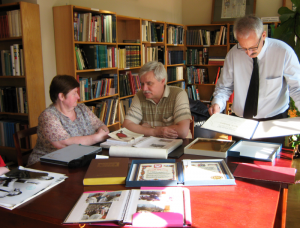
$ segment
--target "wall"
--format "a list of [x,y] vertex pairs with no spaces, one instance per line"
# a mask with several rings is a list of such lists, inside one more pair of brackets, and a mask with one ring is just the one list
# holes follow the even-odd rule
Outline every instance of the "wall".
[[[183,2],[182,15],[182,24],[188,25],[191,24],[210,24],[211,22],[212,4],[213,0],[184,0]],[[277,12],[280,7],[282,6],[283,0],[256,0],[256,16],[260,17],[279,16]],[[291,4],[290,0],[286,0],[288,6]]]

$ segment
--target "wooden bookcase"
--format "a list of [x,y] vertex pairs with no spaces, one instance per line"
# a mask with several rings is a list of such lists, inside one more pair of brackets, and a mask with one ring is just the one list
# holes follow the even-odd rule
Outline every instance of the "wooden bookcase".
[[[180,26],[184,28],[183,25],[168,23],[160,21],[151,20],[132,17],[129,16],[117,15],[113,12],[102,10],[71,5],[53,7],[55,40],[57,74],[65,74],[70,75],[76,78],[86,77],[95,79],[103,74],[118,74],[118,93],[110,96],[105,96],[83,101],[80,102],[88,103],[99,102],[112,97],[119,99],[119,102],[125,99],[134,97],[134,95],[121,96],[120,91],[120,87],[124,85],[120,81],[120,74],[127,74],[129,71],[136,75],[141,67],[145,53],[141,50],[143,46],[148,47],[162,46],[164,49],[164,63],[166,70],[169,67],[184,66],[184,62],[180,64],[167,65],[167,50],[182,50],[185,54],[184,38],[181,44],[167,44],[167,26]],[[77,70],[77,63],[75,50],[75,46],[80,45],[94,45],[92,44],[112,46],[118,49],[118,62],[121,58],[120,49],[128,47],[131,48],[137,48],[139,51],[138,55],[139,59],[133,65],[127,66],[121,66],[120,64],[116,67],[112,68],[90,69]],[[74,12],[81,13],[92,13],[92,15],[106,14],[116,16],[116,43],[93,42],[77,41],[74,38]],[[148,21],[158,25],[163,25],[163,41],[159,42],[146,41],[142,41],[142,25],[143,21]],[[108,125],[111,131],[121,128],[120,109],[120,105],[117,111],[117,122],[111,125]],[[183,79],[175,82],[181,82],[185,80]],[[186,58],[183,55],[183,60]]]
[[[220,30],[221,26],[225,26],[226,30],[226,38],[227,40],[225,44],[221,45],[210,44],[210,45],[187,44],[186,46],[187,50],[191,49],[195,49],[203,51],[205,47],[208,52],[208,58],[211,56],[221,57],[225,57],[230,48],[229,37],[229,24],[203,24],[201,25],[187,25],[187,33],[191,30],[214,31]],[[193,66],[196,68],[205,69],[208,75],[208,81],[204,84],[194,84],[198,90],[201,101],[205,103],[209,103],[215,88],[214,82],[219,68],[223,66],[223,63],[219,64],[209,64],[187,64],[187,67]]]
[[[117,48],[117,42],[107,42],[83,41],[79,41],[74,39],[74,12],[81,14],[90,13],[94,16],[97,15],[112,15],[116,16],[117,15],[113,12],[91,8],[69,5],[61,6],[53,7],[55,42],[56,58],[57,74],[63,74],[70,75],[76,78],[91,78],[94,80],[98,80],[106,75],[111,74],[118,74],[118,67],[112,67],[89,69],[78,70],[75,50],[75,46],[78,45],[84,46],[85,45],[95,45],[111,47]],[[105,96],[101,96],[97,98],[80,101],[89,104],[91,104],[111,98],[118,98],[118,93],[114,93],[116,94]],[[120,128],[119,112],[117,109],[117,114],[115,123],[111,124],[107,124],[111,131],[115,130]],[[121,34],[116,32],[116,39],[119,40],[123,38]],[[118,18],[115,20],[119,20]]]
[[[24,67],[24,71],[22,76],[0,76],[0,87],[26,87],[26,95],[28,110],[28,114],[22,113],[0,112],[0,118],[4,120],[5,119],[15,121],[21,120],[27,122],[29,127],[33,127],[38,125],[38,118],[40,114],[45,108],[44,76],[43,75],[42,48],[41,40],[40,19],[39,5],[25,2],[20,2],[16,3],[6,4],[0,5],[0,14],[5,15],[7,11],[20,10],[21,36],[16,37],[0,38],[0,50],[9,50],[10,45],[17,44],[22,45],[23,49]],[[11,147],[4,147],[0,146],[0,151],[11,151],[15,149]],[[37,137],[36,135],[31,137],[31,147],[34,147]]]

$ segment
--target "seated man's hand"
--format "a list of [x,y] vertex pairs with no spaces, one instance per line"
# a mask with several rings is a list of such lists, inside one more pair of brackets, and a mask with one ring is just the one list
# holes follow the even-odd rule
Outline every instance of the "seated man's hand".
[[209,107],[208,111],[210,115],[212,115],[216,113],[220,113],[220,106],[217,104],[213,104],[213,105]]
[[155,130],[155,135],[159,137],[166,138],[171,138],[173,139],[178,138],[178,134],[173,128],[169,127],[156,127]]

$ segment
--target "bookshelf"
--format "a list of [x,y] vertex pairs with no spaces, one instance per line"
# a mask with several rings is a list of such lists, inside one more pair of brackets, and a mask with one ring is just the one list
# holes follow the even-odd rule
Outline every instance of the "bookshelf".
[[[44,84],[41,40],[40,19],[39,5],[25,2],[18,2],[16,3],[4,4],[0,5],[0,10],[1,20],[13,11],[19,10],[19,19],[14,17],[13,22],[7,24],[8,26],[6,35],[1,34],[0,43],[0,51],[9,50],[11,45],[18,44],[19,50],[16,52],[19,59],[18,63],[20,67],[20,72],[18,73],[11,68],[11,75],[8,75],[6,71],[4,76],[0,76],[0,87],[3,89],[19,87],[23,88],[23,97],[22,97],[24,104],[22,104],[21,95],[16,95],[18,104],[16,110],[12,112],[8,111],[7,106],[0,110],[0,116],[1,120],[15,121],[18,122],[20,121],[28,125],[28,127],[33,127],[38,125],[38,118],[40,114],[45,108]],[[11,146],[0,146],[1,151],[7,151],[11,152],[15,149]],[[36,135],[31,137],[31,148],[35,145],[37,137]],[[10,96],[8,102],[15,106],[15,100],[11,100]],[[12,136],[12,131],[4,133]],[[9,63],[13,66],[13,61]],[[17,70],[17,66],[15,65],[15,70]],[[3,96],[2,98],[2,105],[3,103]],[[14,131],[19,129],[13,129]]]
[[[117,31],[116,27],[117,23],[121,19],[117,17],[116,13],[104,10],[70,5],[53,7],[55,42],[57,74],[64,74],[73,76],[80,82],[81,86],[80,93],[81,99],[80,103],[84,103],[94,111],[102,105],[113,105],[117,99],[119,101],[118,94],[119,89],[118,78],[118,62],[117,53],[119,48],[117,41],[123,38]],[[113,122],[105,118],[102,112],[103,122],[108,121],[106,124],[112,131],[120,128],[118,105],[117,106],[117,114]],[[83,63],[84,67],[78,67]]]
[[[228,40],[229,40],[229,33],[228,35],[229,28],[229,24],[204,24],[200,25],[187,25],[186,46],[187,50],[187,86],[190,87],[194,87],[198,90],[199,96],[201,101],[205,103],[210,103],[211,98],[215,88],[215,84],[216,78],[218,74],[220,75],[221,68],[223,65],[225,57],[230,47]],[[193,77],[190,75],[196,71],[197,76]],[[191,74],[188,74],[190,72],[191,70]]]
[[[116,79],[117,83],[114,88],[116,92],[105,96],[86,96],[80,100],[88,106],[95,106],[90,109],[97,109],[97,104],[109,99],[117,99],[120,105],[117,110],[116,122],[108,125],[111,131],[121,128],[122,120],[119,112],[124,113],[123,105],[129,107],[132,98],[140,87],[137,75],[142,65],[146,62],[150,60],[149,56],[150,52],[158,57],[160,52],[158,61],[162,61],[166,69],[172,68],[181,67],[181,78],[168,83],[180,83],[184,82],[184,55],[185,51],[184,38],[184,26],[179,24],[166,23],[166,22],[119,15],[113,12],[91,8],[69,5],[53,7],[57,72],[57,74],[65,74],[70,75],[76,78],[84,85],[90,85],[89,80],[96,81],[107,75],[116,75]],[[96,17],[100,15],[111,15],[117,21],[112,31],[115,36],[115,41],[109,42],[95,39],[90,40],[78,39],[80,36],[79,26],[75,26],[82,14],[90,14],[90,18]],[[114,49],[115,65],[103,68],[89,66],[91,61],[87,61],[88,67],[82,67],[82,62],[78,61],[80,54],[85,58],[82,52],[86,53],[87,46],[94,46],[106,46],[107,49]],[[176,63],[172,62],[168,65],[168,51],[182,51],[182,59],[180,63]],[[167,33],[167,28],[172,28],[169,32],[169,39]],[[87,90],[89,91],[92,86],[88,86]],[[85,93],[81,88],[80,94]],[[91,59],[89,53],[87,59]],[[91,32],[93,30],[91,24]],[[79,34],[77,38],[75,34]],[[168,43],[167,39],[171,40]],[[86,80],[86,83],[81,81]]]

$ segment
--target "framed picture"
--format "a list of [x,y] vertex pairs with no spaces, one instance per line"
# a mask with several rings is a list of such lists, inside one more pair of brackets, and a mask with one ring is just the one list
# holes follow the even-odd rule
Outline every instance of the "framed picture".
[[243,17],[243,16],[251,14],[255,14],[256,4],[256,0],[213,0],[211,19],[211,23],[214,24],[226,23],[235,21],[236,18]]

